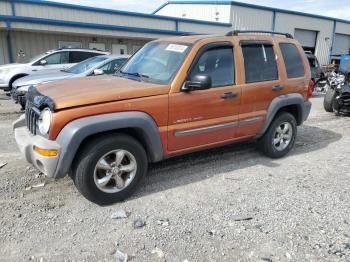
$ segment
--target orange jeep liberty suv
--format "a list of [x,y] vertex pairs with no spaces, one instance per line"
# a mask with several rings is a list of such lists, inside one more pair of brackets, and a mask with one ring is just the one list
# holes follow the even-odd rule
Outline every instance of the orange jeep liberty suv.
[[69,174],[80,192],[89,200],[98,204],[107,204],[122,200],[131,194],[147,171],[148,164],[177,155],[244,140],[255,139],[262,152],[272,158],[282,157],[290,151],[296,139],[297,126],[302,124],[309,115],[311,104],[308,100],[312,91],[308,61],[301,46],[291,35],[272,32],[231,31],[225,36],[189,36],[161,39],[150,42],[129,59],[117,75],[65,80],[30,88],[27,99],[26,112],[13,124],[16,141],[26,160],[49,177],[61,178]]

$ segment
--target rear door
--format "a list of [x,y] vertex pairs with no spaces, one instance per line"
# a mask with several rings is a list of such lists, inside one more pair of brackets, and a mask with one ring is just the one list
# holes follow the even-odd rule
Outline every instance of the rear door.
[[235,64],[234,59],[233,46],[231,42],[219,42],[205,45],[199,50],[187,74],[187,80],[191,79],[196,75],[209,75],[212,80],[212,88],[205,90],[200,90],[188,92],[181,92],[170,94],[169,99],[169,116],[168,139],[168,150],[172,152],[185,149],[189,149],[203,146],[234,139],[237,127],[237,123],[240,104],[240,88],[235,85]]
[[278,60],[276,54],[276,48],[272,42],[268,41],[246,40],[242,40],[240,43],[244,64],[244,68],[245,82],[242,88],[242,103],[240,111],[240,124],[237,135],[239,137],[246,137],[255,136],[258,131],[261,127],[266,115],[267,109],[271,102],[274,98],[285,93],[285,88],[278,67]]

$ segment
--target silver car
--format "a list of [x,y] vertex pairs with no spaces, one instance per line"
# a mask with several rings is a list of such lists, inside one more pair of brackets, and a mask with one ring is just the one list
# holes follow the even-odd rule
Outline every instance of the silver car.
[[44,72],[55,71],[74,65],[91,57],[99,55],[107,55],[110,53],[102,51],[87,49],[63,48],[48,51],[42,54],[36,56],[23,63],[17,63],[2,65],[0,67],[0,88],[6,91],[10,91],[13,87],[13,83],[18,79],[26,76]]
[[35,85],[71,78],[84,77],[97,75],[108,74],[114,74],[126,61],[130,57],[127,55],[101,55],[90,58],[71,67],[60,71],[45,73],[37,74],[24,77],[17,80],[13,83],[12,97],[15,102],[20,104],[24,110],[26,100],[26,95],[28,90],[30,86],[37,86]]

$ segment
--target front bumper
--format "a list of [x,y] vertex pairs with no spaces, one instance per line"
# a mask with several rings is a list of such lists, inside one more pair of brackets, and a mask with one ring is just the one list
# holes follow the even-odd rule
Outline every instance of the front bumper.
[[[25,124],[25,118],[23,114],[18,120],[13,123],[14,133],[16,142],[22,154],[29,163],[33,164],[36,168],[49,177],[55,177],[55,174],[60,157],[61,153],[61,147],[56,141],[52,141],[38,135],[32,135],[28,130]],[[49,150],[53,149],[58,151],[57,156],[51,157],[42,156],[36,152],[33,148],[35,146]]]
[[26,102],[26,94],[19,93],[13,90],[12,89],[11,95],[12,99],[17,103],[18,103],[23,107],[25,106]]
[[9,89],[8,84],[9,83],[0,83],[0,89],[3,90],[8,90]]

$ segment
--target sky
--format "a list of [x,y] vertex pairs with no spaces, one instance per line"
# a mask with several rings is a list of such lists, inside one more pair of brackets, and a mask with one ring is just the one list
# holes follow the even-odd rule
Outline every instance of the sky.
[[[350,0],[238,0],[236,1],[247,3],[290,10],[333,17],[341,19],[350,20]],[[167,1],[164,0],[93,0],[53,0],[59,2],[105,8],[123,10],[137,12],[150,13]]]

